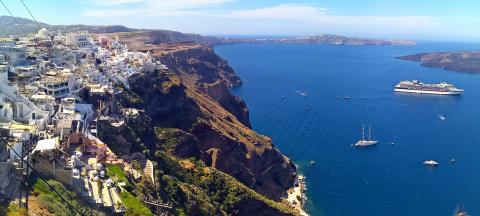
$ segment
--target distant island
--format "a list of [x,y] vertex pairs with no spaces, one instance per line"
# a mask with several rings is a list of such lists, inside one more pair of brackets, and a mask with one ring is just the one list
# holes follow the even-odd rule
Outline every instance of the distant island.
[[422,53],[404,56],[398,57],[396,58],[399,59],[420,62],[422,66],[436,68],[440,68],[451,71],[471,73],[480,73],[480,51],[461,51],[457,52],[446,52],[426,53]]
[[[52,32],[61,32],[65,33],[83,31],[88,31],[89,33],[100,34],[126,32],[130,33],[130,37],[146,38],[149,43],[155,44],[169,42],[193,42],[204,45],[232,44],[237,43],[279,43],[302,44],[319,44],[342,45],[355,45],[359,46],[368,45],[415,45],[416,41],[402,39],[390,40],[367,38],[353,37],[349,37],[337,35],[327,34],[308,36],[262,37],[218,36],[206,36],[198,34],[186,33],[168,30],[156,29],[138,29],[130,28],[120,25],[50,25],[42,22],[37,23],[32,20],[18,17],[0,16],[0,36],[21,35],[26,35],[38,32],[41,28],[45,28]],[[21,28],[17,27],[16,23],[20,24]]]
[[320,44],[343,45],[356,45],[360,46],[367,45],[415,45],[416,41],[399,39],[397,40],[387,40],[367,38],[350,37],[328,34],[324,34],[322,35],[311,36],[295,37],[273,38],[251,38],[247,39],[229,38],[223,38],[223,42],[238,43],[279,43],[302,44]]

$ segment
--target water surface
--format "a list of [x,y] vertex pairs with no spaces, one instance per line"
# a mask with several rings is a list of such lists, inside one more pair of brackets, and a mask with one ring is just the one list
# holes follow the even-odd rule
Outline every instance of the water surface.
[[[480,214],[480,116],[480,75],[459,73],[422,67],[417,63],[394,59],[398,56],[422,52],[479,49],[480,44],[421,43],[415,46],[349,46],[270,44],[242,44],[219,46],[215,48],[216,52],[227,60],[244,82],[242,87],[233,90],[234,94],[241,96],[248,105],[254,129],[273,138],[275,145],[295,162],[307,178],[308,192],[307,211],[312,215],[451,215],[457,204],[463,203],[472,215]],[[418,79],[425,82],[448,81],[466,90],[463,96],[436,96],[401,94],[394,93],[393,88],[400,80]],[[360,130],[363,124],[372,125],[374,138],[380,142],[377,146],[361,149],[350,146],[361,137]],[[430,159],[439,161],[440,165],[434,169],[425,167],[422,162]],[[308,165],[311,160],[318,162],[312,167]],[[457,159],[455,165],[450,162],[451,158]],[[300,92],[306,92],[307,96],[302,96]],[[350,96],[346,101],[343,96]],[[445,121],[438,117],[445,116]]]

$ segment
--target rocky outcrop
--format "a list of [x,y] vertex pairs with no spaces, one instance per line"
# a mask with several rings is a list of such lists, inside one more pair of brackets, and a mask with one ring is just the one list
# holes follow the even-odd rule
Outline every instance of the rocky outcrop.
[[[188,78],[185,80],[190,80],[193,75],[195,83],[185,83],[188,84],[193,84],[214,83],[219,80],[229,87],[241,86],[242,82],[241,79],[235,74],[232,68],[228,65],[227,61],[216,55],[211,47],[203,46],[198,46],[192,45],[191,48],[176,50],[166,53],[159,57],[159,60],[167,66],[172,71],[182,75],[182,78]],[[185,46],[185,44],[181,44],[178,46]]]
[[210,98],[202,95],[200,92],[190,91],[189,95],[195,99],[203,113],[205,113],[208,118],[200,120],[192,127],[191,132],[199,140],[199,147],[204,153],[213,150],[218,151],[214,157],[206,158],[207,164],[216,164],[216,168],[225,172],[231,175],[247,186],[268,197],[275,200],[279,200],[282,194],[291,187],[295,179],[296,171],[294,164],[277,150],[273,146],[270,138],[258,134],[243,125],[231,114],[222,110],[218,103]]
[[[124,105],[145,110],[145,114],[151,118],[150,125],[144,128],[160,127],[165,128],[178,128],[189,133],[192,137],[187,139],[189,145],[196,145],[200,151],[201,157],[208,165],[216,164],[215,168],[233,176],[247,186],[272,199],[277,200],[294,184],[296,169],[294,165],[276,149],[273,146],[269,138],[258,134],[240,122],[237,117],[228,111],[215,100],[202,91],[192,87],[184,86],[176,75],[144,74],[135,76],[130,79],[131,92],[134,96],[125,93],[122,99]],[[175,149],[176,154],[185,158],[198,156],[198,154],[183,143]],[[214,158],[210,153],[212,150],[218,151]],[[137,97],[143,100],[128,100]]]
[[250,128],[249,112],[244,101],[240,98],[231,94],[229,88],[242,85],[241,79],[235,74],[233,70],[224,59],[215,54],[212,48],[204,46],[196,46],[189,49],[184,49],[167,53],[158,58],[172,71],[178,74],[182,77],[183,83],[188,87],[198,89],[217,101],[221,106],[234,115],[241,123]]
[[240,97],[232,95],[229,90],[229,89],[225,83],[219,80],[217,82],[209,84],[203,84],[198,88],[205,93],[210,97],[219,102],[221,106],[231,113],[243,124],[248,127],[251,127],[249,116],[249,111],[244,101]]
[[464,51],[462,52],[449,52],[427,53],[423,53],[417,54],[398,57],[398,59],[420,62],[422,66],[429,67],[438,68],[442,68],[446,70],[453,71],[471,73],[480,73],[480,51]]

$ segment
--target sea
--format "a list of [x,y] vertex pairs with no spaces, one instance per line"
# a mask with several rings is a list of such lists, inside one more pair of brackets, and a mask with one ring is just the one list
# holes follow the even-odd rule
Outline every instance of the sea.
[[[347,46],[300,44],[239,44],[215,46],[216,53],[225,58],[244,82],[243,86],[233,89],[233,93],[244,99],[250,111],[250,119],[255,130],[272,138],[275,146],[297,164],[300,173],[306,176],[307,190],[306,211],[311,215],[367,216],[376,215],[414,215],[431,216],[452,215],[458,205],[462,205],[471,215],[480,215],[480,75],[447,71],[442,69],[422,67],[420,63],[400,60],[394,57],[425,52],[470,50],[480,50],[480,44],[469,43],[419,42],[413,46]],[[466,91],[460,96],[443,96],[394,93],[394,86],[400,81],[415,79],[426,83],[449,82]],[[376,146],[361,148],[351,146],[361,138],[362,125],[372,128],[371,138],[379,141]],[[424,160],[435,160],[440,164],[434,168],[423,165]]]

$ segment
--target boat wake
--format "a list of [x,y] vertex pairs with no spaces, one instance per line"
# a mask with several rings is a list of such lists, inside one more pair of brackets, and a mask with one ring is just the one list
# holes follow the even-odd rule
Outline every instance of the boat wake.
[[360,97],[344,96],[336,96],[337,99],[342,99],[351,100],[349,99],[356,100],[367,100],[382,99],[386,99],[390,97],[392,95],[377,95],[379,96]]
[[438,118],[443,121],[446,120],[446,117],[442,115],[437,115]]
[[308,93],[304,92],[298,90],[294,90],[296,93],[302,96],[307,96],[307,94]]

